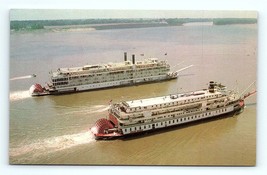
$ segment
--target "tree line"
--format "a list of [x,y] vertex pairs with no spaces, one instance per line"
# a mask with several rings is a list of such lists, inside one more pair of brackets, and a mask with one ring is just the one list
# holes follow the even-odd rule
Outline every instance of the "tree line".
[[[248,24],[257,23],[257,19],[253,18],[214,18],[216,19],[208,18],[170,18],[164,19],[166,18],[156,19],[145,19],[142,18],[138,19],[85,19],[63,20],[36,20],[14,21],[10,21],[10,29],[13,30],[29,30],[44,29],[45,26],[57,26],[78,25],[99,24],[107,24],[118,23],[116,24],[125,23],[131,24],[133,23],[144,24],[148,24],[156,26],[160,26],[164,23],[167,25],[173,25],[177,26],[182,25],[185,23],[194,22],[213,22],[214,25],[238,24]],[[140,25],[143,26],[147,26],[145,25]]]

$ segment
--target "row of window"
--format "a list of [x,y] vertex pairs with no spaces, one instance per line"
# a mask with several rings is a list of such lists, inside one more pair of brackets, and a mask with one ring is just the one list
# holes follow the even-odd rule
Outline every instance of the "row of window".
[[67,83],[69,82],[59,82],[57,83],[53,83],[54,86],[65,85],[69,84]]
[[[134,75],[128,73],[128,75],[126,74],[120,74],[115,76],[115,75],[112,76],[104,74],[97,74],[94,79],[96,80],[101,79],[114,79],[128,78]],[[157,72],[152,73],[150,72],[142,73],[142,71],[139,75],[138,72],[135,76],[135,77],[139,77],[150,76],[161,75],[165,74],[165,72],[159,73],[161,72],[155,73]],[[70,77],[69,79],[71,80],[76,79],[80,78],[78,79],[90,77],[94,76],[92,75],[81,75],[80,77],[78,76]],[[101,76],[101,78],[100,77],[98,78],[97,76]]]
[[[182,114],[194,112],[198,111],[202,111],[203,110],[198,108],[202,106],[196,106],[193,108],[186,109],[189,111],[185,112],[182,112],[174,114],[171,114],[172,117],[177,116]],[[175,109],[171,111],[169,110],[161,111],[161,113],[171,112],[175,112],[184,111],[184,109],[178,108],[179,109]],[[136,113],[138,114],[128,115],[128,117],[130,117],[137,118],[141,116],[143,116],[143,114],[141,113]],[[158,114],[159,114],[159,111],[155,112],[150,113],[153,115]],[[168,115],[164,116],[158,117],[158,119],[165,117],[170,117],[170,115]],[[222,111],[220,109],[219,112],[223,112],[223,108]],[[225,109],[224,109],[225,111],[227,110]],[[144,108],[146,108],[145,106]],[[125,119],[127,119],[126,117]],[[207,109],[208,111],[208,108]]]
[[[160,117],[157,119],[161,118],[170,117],[170,115],[174,117],[174,116],[178,116],[182,114],[194,112],[198,111],[202,111],[202,109],[200,109],[201,105],[200,103],[199,105],[197,105],[189,106],[189,107],[185,109],[186,108],[175,108],[171,110],[169,109],[167,109],[163,111],[155,111],[151,113],[153,117],[153,115],[155,115],[173,112],[177,112],[174,114],[172,114]],[[143,117],[143,113],[142,112],[138,113],[134,113],[127,116],[130,117],[137,118],[141,116]],[[183,111],[183,112],[179,112],[179,111]],[[127,119],[129,118],[125,118],[123,119]],[[187,112],[184,112],[185,110]]]
[[[87,84],[96,83],[100,83],[109,82],[123,80],[127,80],[130,78],[125,76],[124,77],[120,76],[116,76],[118,77],[102,77],[102,79],[97,78],[89,79],[85,78],[87,79],[77,79],[76,81],[72,80],[70,83],[73,85],[82,84],[86,85]],[[137,76],[136,78],[138,78]]]
[[144,68],[136,69],[135,68],[134,72],[159,72],[166,71],[166,68],[164,67],[158,67],[156,68],[148,68],[142,69]]
[[[116,69],[118,70],[114,69],[115,70],[108,69],[97,70],[89,72],[87,71],[83,72],[84,73],[88,72],[88,73],[92,73],[88,75],[96,75],[93,73],[105,73],[103,74],[107,73],[114,74],[124,73],[125,71],[128,72],[133,72],[133,69],[122,68],[120,69]],[[160,70],[164,70],[167,68],[164,66],[159,66],[161,67],[157,66],[159,67],[147,68],[139,68],[134,70],[138,72],[139,71],[154,70],[152,69],[156,70],[156,69]],[[76,72],[75,76],[79,76]]]
[[55,79],[52,79],[52,82],[67,81],[69,79],[67,78],[59,78]]
[[[211,112],[210,112],[208,113],[207,113],[199,115],[195,115],[190,117],[186,117],[178,119],[171,120],[163,122],[157,123],[155,124],[156,128],[158,126],[163,126],[165,124],[174,124],[179,122],[183,122],[196,119],[200,119],[199,118],[211,115]],[[138,127],[128,128],[127,129],[126,127],[125,132],[128,132],[128,129],[129,129],[129,132],[133,131],[141,130],[142,128],[142,126],[136,126]],[[151,125],[145,125],[144,124],[143,129],[151,129],[153,125],[154,124],[149,124]],[[216,112],[216,113],[221,112],[225,112],[228,110],[226,109],[222,109],[217,111]]]

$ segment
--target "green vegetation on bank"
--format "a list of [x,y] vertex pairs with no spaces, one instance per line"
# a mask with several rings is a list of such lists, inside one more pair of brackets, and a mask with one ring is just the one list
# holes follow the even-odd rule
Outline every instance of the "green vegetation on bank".
[[160,19],[76,19],[74,20],[38,20],[18,21],[10,21],[10,29],[13,30],[38,29],[42,29],[46,26],[60,26],[79,25],[84,25],[103,24],[112,24],[117,23],[115,24],[126,23],[130,23],[128,24],[135,23],[159,23],[160,21]]
[[43,25],[42,21],[10,21],[10,29],[13,30],[24,30],[22,29],[26,30],[29,30],[44,29],[44,25]]
[[167,18],[169,19],[164,19],[168,24],[169,25],[183,25],[185,23],[202,22],[212,22],[212,19],[208,18]]
[[252,24],[257,23],[257,19],[255,18],[216,18],[218,19],[213,19],[213,24],[216,25],[220,25],[235,24]]
[[[54,26],[65,26],[67,28],[72,25],[90,25],[97,30],[111,29],[126,28],[137,28],[148,27],[171,26],[179,26],[185,23],[200,22],[213,22],[214,25],[238,24],[248,24],[257,23],[257,19],[253,18],[218,18],[214,19],[208,18],[170,18],[164,19],[166,18],[156,19],[145,19],[142,18],[138,19],[86,19],[64,20],[39,20],[17,21],[10,21],[10,29],[15,31],[24,30],[30,30],[43,29],[47,26],[53,27]],[[106,25],[100,25],[104,23]]]

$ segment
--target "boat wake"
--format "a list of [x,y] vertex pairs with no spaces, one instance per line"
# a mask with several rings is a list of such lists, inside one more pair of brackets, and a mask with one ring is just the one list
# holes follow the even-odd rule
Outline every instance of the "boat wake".
[[16,101],[25,99],[31,97],[28,90],[24,90],[26,91],[20,91],[10,92],[10,93],[9,97],[10,101]]
[[64,112],[63,114],[57,114],[60,115],[68,115],[81,114],[79,113],[84,114],[91,114],[104,112],[108,110],[109,109],[109,105],[96,105],[94,106],[89,106],[91,107],[86,106],[78,109],[79,110],[75,110],[71,109],[72,110],[68,112]]
[[19,80],[33,78],[37,76],[34,74],[32,75],[22,76],[11,78],[10,81]]
[[109,106],[107,105],[97,105],[92,108],[94,109],[89,112],[93,113],[96,113],[103,112],[109,109]]
[[27,145],[23,145],[19,147],[9,149],[9,156],[12,157],[21,156],[27,154],[31,156],[32,157],[37,157],[42,156],[46,154],[70,148],[76,146],[84,144],[87,144],[92,142],[95,141],[93,136],[94,135],[89,132],[81,132],[83,133],[79,133],[70,135],[65,135],[49,138],[44,139],[35,141],[33,141],[33,143]]

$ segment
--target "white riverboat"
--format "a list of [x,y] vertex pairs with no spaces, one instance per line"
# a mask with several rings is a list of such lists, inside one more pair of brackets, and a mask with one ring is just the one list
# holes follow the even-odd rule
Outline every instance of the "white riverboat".
[[124,86],[146,83],[168,80],[174,79],[179,76],[179,72],[184,70],[192,66],[192,65],[183,68],[177,71],[170,71],[170,65],[166,62],[168,61],[160,60],[157,58],[150,58],[139,61],[135,61],[135,55],[132,55],[132,60],[127,60],[127,53],[124,53],[124,61],[117,63],[100,64],[92,65],[86,65],[81,67],[65,68],[60,68],[56,71],[51,73],[51,82],[44,87],[39,84],[32,85],[29,91],[32,96],[37,96],[53,94],[68,93],[90,90],[105,88]]
[[244,107],[244,99],[255,92],[247,94],[243,97],[233,90],[227,90],[226,86],[220,84],[212,81],[209,84],[208,89],[198,90],[196,91],[178,94],[173,94],[160,97],[128,101],[125,101],[111,105],[108,111],[108,118],[100,118],[91,129],[91,131],[94,135],[96,139],[104,139],[122,136],[144,132],[172,126],[218,116],[229,113],[240,113]]

